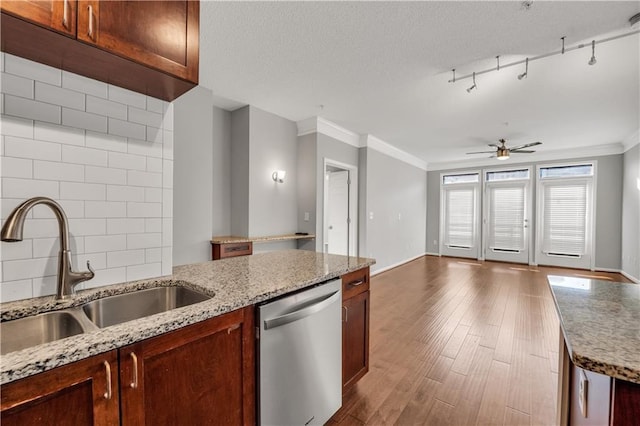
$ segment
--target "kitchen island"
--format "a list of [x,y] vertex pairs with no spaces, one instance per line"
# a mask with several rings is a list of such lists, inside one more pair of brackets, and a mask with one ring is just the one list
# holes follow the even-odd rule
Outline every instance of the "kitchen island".
[[640,285],[581,278],[549,275],[548,280],[560,322],[559,382],[558,391],[558,424],[610,424],[614,425],[633,424],[640,415]]

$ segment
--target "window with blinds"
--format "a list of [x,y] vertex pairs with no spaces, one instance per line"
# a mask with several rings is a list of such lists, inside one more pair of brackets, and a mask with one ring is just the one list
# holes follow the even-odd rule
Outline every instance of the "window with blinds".
[[525,230],[524,226],[525,214],[525,185],[514,185],[512,186],[487,186],[487,191],[489,199],[489,219],[488,228],[489,248],[495,250],[518,252],[524,249],[525,241]]
[[450,247],[455,247],[470,248],[474,245],[475,239],[475,225],[476,221],[475,212],[475,197],[476,189],[473,187],[448,187],[444,189],[444,201],[445,205],[444,216],[444,244]]
[[585,254],[587,229],[587,199],[589,188],[589,182],[585,181],[567,182],[546,182],[543,186],[543,206],[542,251],[548,254],[581,256]]

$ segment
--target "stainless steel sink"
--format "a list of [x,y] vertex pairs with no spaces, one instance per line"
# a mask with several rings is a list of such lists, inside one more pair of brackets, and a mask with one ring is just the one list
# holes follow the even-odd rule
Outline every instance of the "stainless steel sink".
[[0,323],[0,354],[4,354],[83,333],[84,331],[80,320],[76,317],[74,313],[65,311],[55,311]]
[[183,287],[158,287],[117,295],[95,300],[83,305],[84,312],[95,325],[102,328],[182,307],[208,300],[211,296]]

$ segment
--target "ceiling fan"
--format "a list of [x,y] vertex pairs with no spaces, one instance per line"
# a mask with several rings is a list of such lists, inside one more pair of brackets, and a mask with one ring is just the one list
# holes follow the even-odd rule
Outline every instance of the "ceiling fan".
[[486,151],[469,152],[465,154],[477,154],[488,153],[495,154],[488,158],[496,158],[499,160],[505,160],[509,158],[511,153],[534,153],[534,150],[528,150],[524,149],[530,147],[542,144],[542,142],[535,142],[522,145],[511,148],[509,148],[505,145],[506,143],[505,139],[499,139],[499,144],[488,144],[488,146],[497,148],[494,150]]

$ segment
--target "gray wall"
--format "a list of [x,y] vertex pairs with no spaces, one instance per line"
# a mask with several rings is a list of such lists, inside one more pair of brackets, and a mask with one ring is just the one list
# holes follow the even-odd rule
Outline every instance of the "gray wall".
[[213,137],[211,91],[197,87],[178,98],[174,103],[174,186],[173,209],[174,213],[173,226],[173,264],[178,265],[209,260],[210,256],[209,240],[212,235],[213,195],[213,184],[212,180],[214,161],[212,141]]
[[[298,161],[297,165],[298,171],[297,200],[297,215],[298,231],[312,234],[316,233],[316,145],[316,134],[312,133],[298,137]],[[316,240],[300,240],[298,248],[312,251],[316,250]],[[305,213],[309,213],[309,220],[304,221]]]
[[[623,158],[620,154],[591,158],[551,161],[517,164],[522,166],[533,165],[533,171],[536,165],[543,164],[563,163],[577,161],[590,161],[597,160],[596,203],[596,223],[595,240],[596,244],[595,259],[595,268],[617,270],[621,269],[621,240],[622,228],[621,224],[622,212],[622,180]],[[427,240],[429,252],[437,253],[437,248],[433,248],[433,241],[439,238],[439,213],[440,187],[439,183],[440,173],[482,169],[480,166],[468,169],[437,170],[428,173],[428,211]],[[535,179],[533,189],[533,208],[535,220]],[[532,236],[535,236],[535,221],[532,225]]]
[[220,108],[213,106],[213,177],[212,175],[213,186],[212,229],[212,236],[222,236],[231,234],[231,113]]
[[[372,149],[367,148],[366,209],[366,251],[363,255],[376,258],[377,262],[372,268],[373,272],[384,269],[425,253],[427,190],[427,175],[425,171],[395,159]],[[369,217],[373,212],[373,220]]]
[[231,209],[231,213],[230,230],[232,235],[241,236],[249,236],[249,206],[250,158],[250,105],[231,112],[231,146],[230,150],[231,162],[231,197],[230,201]]
[[637,280],[640,279],[640,188],[638,187],[640,180],[640,144],[636,144],[633,148],[629,149],[624,155],[624,172],[623,181],[622,212],[622,269],[624,272]]

